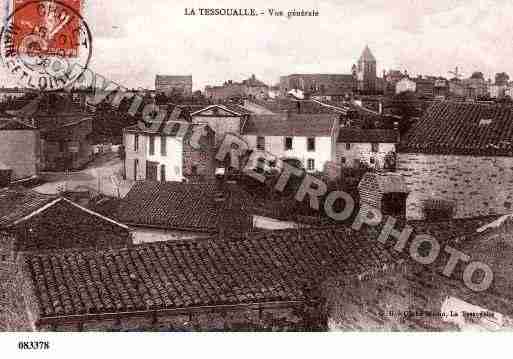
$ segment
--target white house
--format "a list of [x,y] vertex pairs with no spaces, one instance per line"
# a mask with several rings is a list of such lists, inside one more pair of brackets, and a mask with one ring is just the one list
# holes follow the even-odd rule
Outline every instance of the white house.
[[395,93],[397,94],[408,91],[415,92],[416,90],[416,82],[406,77],[404,77],[396,83],[396,89]]
[[[124,166],[126,178],[131,180],[174,181],[206,179],[214,178],[215,164],[214,134],[211,129],[206,125],[183,122],[163,125],[159,128],[146,128],[136,125],[124,129],[123,137],[125,152]],[[200,139],[200,147],[192,145],[190,140],[197,126],[203,127],[204,134]]]
[[385,158],[387,154],[396,152],[396,145],[399,139],[397,131],[384,129],[370,129],[366,130],[355,128],[342,128],[339,132],[336,148],[337,163],[344,167],[355,167],[364,164],[379,169],[383,169],[385,162]]
[[267,151],[279,159],[296,159],[300,161],[308,172],[324,171],[326,163],[336,159],[336,141],[339,129],[339,115],[325,114],[275,114],[273,115],[254,115],[249,117],[244,126],[242,133],[251,148]]

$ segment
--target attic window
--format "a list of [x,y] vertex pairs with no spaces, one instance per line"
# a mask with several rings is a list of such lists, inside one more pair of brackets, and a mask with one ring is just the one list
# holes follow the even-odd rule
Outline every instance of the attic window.
[[479,125],[482,126],[490,125],[492,123],[492,119],[480,119]]

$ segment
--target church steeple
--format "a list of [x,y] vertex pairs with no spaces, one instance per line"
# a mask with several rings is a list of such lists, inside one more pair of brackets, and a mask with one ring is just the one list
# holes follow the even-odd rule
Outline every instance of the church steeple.
[[368,45],[367,44],[361,55],[359,59],[359,61],[364,62],[376,62],[376,60],[370,49]]

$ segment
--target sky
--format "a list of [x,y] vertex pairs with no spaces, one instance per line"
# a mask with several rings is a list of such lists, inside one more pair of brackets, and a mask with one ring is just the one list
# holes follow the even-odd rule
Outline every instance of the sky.
[[[488,79],[498,72],[505,71],[513,76],[513,20],[513,0],[400,0],[388,1],[366,0],[282,0],[278,1],[204,0],[86,0],[83,13],[93,35],[93,51],[90,68],[106,77],[127,87],[142,87],[153,88],[155,74],[193,74],[193,89],[203,89],[205,85],[220,85],[226,80],[239,81],[253,74],[268,84],[277,84],[280,75],[295,73],[350,73],[351,65],[356,62],[367,43],[377,59],[378,74],[387,69],[407,70],[411,74],[451,76],[447,72],[458,66],[465,76],[470,76],[473,71],[482,71]],[[231,8],[255,8],[258,12],[270,9],[280,9],[286,13],[291,9],[319,10],[319,17],[273,17],[266,15],[252,17],[184,16],[185,8],[202,7]],[[9,83],[3,72],[1,82]]]

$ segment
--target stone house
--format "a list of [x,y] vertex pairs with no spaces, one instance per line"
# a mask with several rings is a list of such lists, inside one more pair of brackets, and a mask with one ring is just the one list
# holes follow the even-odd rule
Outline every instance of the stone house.
[[410,130],[400,144],[397,162],[397,172],[404,176],[406,184],[410,192],[407,201],[407,218],[421,219],[426,217],[426,204],[430,201],[441,201],[452,204],[453,214],[456,218],[508,213],[513,210],[513,116],[511,107],[486,104],[462,103],[443,101],[431,105],[423,116]]
[[358,167],[363,164],[376,169],[383,169],[385,166],[385,157],[390,154],[395,154],[396,150],[396,145],[399,140],[398,132],[394,130],[377,129],[341,128],[337,139],[336,150],[336,163],[343,167]]
[[4,327],[12,331],[85,331],[232,330],[317,330],[325,328],[322,300],[317,294],[316,285],[333,276],[357,278],[392,265],[400,257],[380,244],[368,241],[349,230],[330,228],[317,229],[270,231],[246,234],[242,237],[218,236],[192,240],[179,240],[140,244],[129,248],[74,252],[61,251],[42,254],[28,254],[19,260],[7,296],[7,310],[3,322]]
[[233,104],[218,104],[216,105],[212,105],[200,110],[191,113],[192,121],[193,123],[202,124],[207,124],[214,131],[216,144],[219,145],[223,140],[226,133],[240,134],[245,122],[251,113],[252,113],[241,106]]
[[16,119],[4,118],[0,120],[0,170],[10,170],[10,180],[14,181],[38,176],[40,168],[40,136],[39,132],[36,128],[16,120]]
[[242,134],[251,149],[265,150],[279,159],[292,159],[299,160],[308,172],[324,171],[326,164],[336,159],[336,142],[340,125],[340,114],[293,114],[283,113],[271,115],[252,115],[246,122],[242,130]]
[[138,181],[132,187],[128,193],[120,202],[116,210],[115,217],[121,222],[133,228],[134,238],[134,243],[152,242],[173,239],[187,239],[210,236],[217,233],[244,233],[252,230],[252,218],[245,208],[251,203],[248,194],[239,189],[236,185],[216,183],[194,183]]
[[[174,122],[166,122],[158,126],[143,127],[138,124],[123,129],[123,143],[125,151],[124,168],[126,178],[132,180],[172,181],[193,180],[201,180],[208,181],[214,179],[215,169],[215,141],[213,131],[207,126],[203,124],[195,124],[182,120],[176,116],[172,116]],[[199,134],[198,146],[190,142],[195,134]]]

